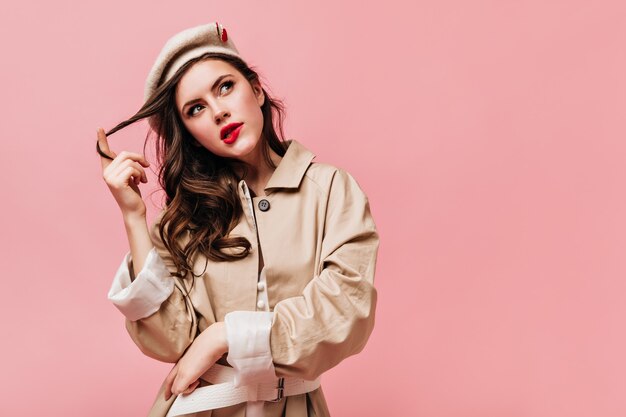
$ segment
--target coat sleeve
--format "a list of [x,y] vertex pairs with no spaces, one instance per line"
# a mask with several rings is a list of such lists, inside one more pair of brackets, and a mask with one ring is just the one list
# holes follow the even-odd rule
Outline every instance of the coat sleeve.
[[171,271],[175,271],[175,267],[170,255],[159,236],[158,227],[159,216],[150,229],[151,239],[155,247],[150,251],[141,271],[134,277],[132,258],[129,251],[125,256],[114,278],[108,297],[111,302],[125,315],[125,326],[132,340],[145,355],[163,362],[176,363],[194,339],[197,331],[197,318],[189,297],[184,297],[186,290],[177,278],[171,275]]
[[[253,380],[267,374],[269,368],[278,376],[292,376],[310,380],[314,379],[346,358],[360,352],[364,347],[374,327],[377,292],[374,286],[374,278],[379,242],[379,236],[371,214],[368,199],[354,178],[344,170],[339,169],[334,174],[328,196],[324,227],[320,271],[305,287],[301,295],[282,300],[276,304],[271,316],[263,312],[230,312],[226,322],[226,329],[231,345],[250,346],[247,352],[241,352],[229,361],[238,372],[241,380]],[[244,336],[238,327],[246,329]],[[268,365],[268,354],[273,363]]]

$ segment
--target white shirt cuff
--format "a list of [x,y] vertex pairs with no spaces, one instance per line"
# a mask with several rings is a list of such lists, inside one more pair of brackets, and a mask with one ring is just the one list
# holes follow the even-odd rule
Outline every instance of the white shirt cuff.
[[226,314],[224,319],[229,351],[227,361],[236,371],[234,383],[235,387],[277,379],[270,349],[270,334],[274,312],[261,311],[234,311]]
[[159,310],[161,304],[172,294],[174,287],[174,280],[155,248],[152,248],[148,255],[143,268],[132,282],[130,276],[131,259],[130,250],[125,256],[117,271],[108,294],[109,300],[132,322],[149,316]]

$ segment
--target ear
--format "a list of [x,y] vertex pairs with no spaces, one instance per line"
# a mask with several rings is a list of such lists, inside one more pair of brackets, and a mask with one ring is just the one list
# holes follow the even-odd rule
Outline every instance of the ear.
[[264,104],[265,99],[265,95],[261,86],[258,80],[256,80],[251,84],[254,92],[257,99],[257,102],[260,107]]

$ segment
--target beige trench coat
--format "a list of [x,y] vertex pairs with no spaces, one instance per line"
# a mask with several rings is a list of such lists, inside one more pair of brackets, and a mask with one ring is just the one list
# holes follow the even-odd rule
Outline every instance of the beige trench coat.
[[[190,296],[184,298],[180,281],[176,281],[176,289],[154,314],[136,321],[126,320],[126,328],[135,344],[148,356],[163,362],[176,363],[197,334],[216,321],[222,321],[227,313],[238,310],[253,311],[257,309],[257,282],[260,269],[264,268],[270,312],[275,312],[270,334],[271,354],[277,377],[293,376],[313,380],[348,356],[356,354],[363,349],[373,329],[377,296],[374,280],[379,238],[366,196],[353,177],[345,171],[329,164],[313,162],[315,155],[296,140],[290,140],[288,149],[264,189],[266,195],[251,197],[254,213],[250,213],[249,196],[243,179],[237,186],[244,213],[231,235],[245,236],[252,244],[252,251],[247,258],[232,262],[211,262],[199,253],[194,261],[195,275],[203,274],[195,280]],[[286,397],[279,402],[265,402],[263,415],[297,417],[330,415],[321,387],[309,393]],[[149,230],[156,250],[170,271],[175,271],[174,265],[158,234],[161,212]],[[221,417],[245,415],[245,402],[237,405],[189,415]],[[150,411],[150,417],[164,417],[176,397],[164,400],[162,386]],[[266,211],[259,210],[262,199],[270,203]],[[225,355],[217,362],[229,366]],[[210,384],[200,379],[200,387]],[[190,279],[185,279],[186,288],[190,287]],[[127,265],[132,274],[132,259]]]

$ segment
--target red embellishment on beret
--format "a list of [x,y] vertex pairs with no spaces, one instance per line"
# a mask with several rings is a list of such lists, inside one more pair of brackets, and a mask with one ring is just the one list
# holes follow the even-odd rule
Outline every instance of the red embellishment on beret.
[[226,42],[227,40],[227,35],[226,30],[224,27],[220,35],[220,30],[218,22],[216,20],[216,29],[218,36],[221,40],[222,42]]

